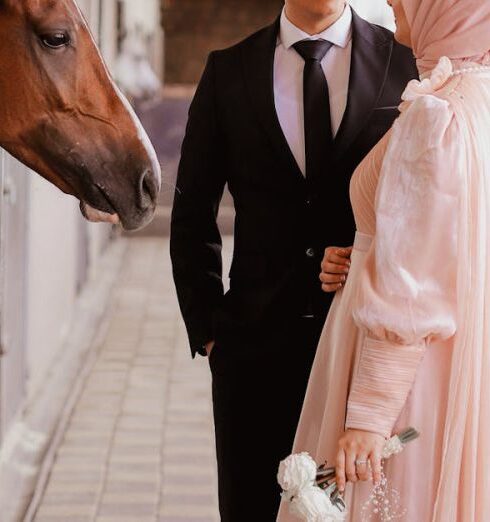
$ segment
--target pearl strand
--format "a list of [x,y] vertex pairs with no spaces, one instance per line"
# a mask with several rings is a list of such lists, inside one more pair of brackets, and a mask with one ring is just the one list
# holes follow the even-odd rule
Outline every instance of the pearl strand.
[[487,72],[490,73],[490,66],[486,66],[480,65],[482,66],[477,66],[473,67],[463,68],[452,71],[453,72],[449,75],[452,77],[452,76],[461,75],[467,73],[483,73]]

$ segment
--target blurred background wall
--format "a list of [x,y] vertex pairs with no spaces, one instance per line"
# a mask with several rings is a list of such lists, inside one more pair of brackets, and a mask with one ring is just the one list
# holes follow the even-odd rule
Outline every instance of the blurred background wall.
[[387,27],[393,31],[395,27],[392,8],[391,10],[386,0],[349,0],[349,2],[358,14],[372,22]]
[[165,74],[167,83],[188,84],[197,82],[201,74],[203,66],[210,51],[227,47],[237,42],[273,20],[277,17],[283,4],[282,0],[162,0],[162,17],[165,34],[166,47]]

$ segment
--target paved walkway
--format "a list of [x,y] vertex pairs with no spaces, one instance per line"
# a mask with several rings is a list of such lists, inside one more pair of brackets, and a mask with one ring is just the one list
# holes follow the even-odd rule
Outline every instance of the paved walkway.
[[66,433],[60,446],[36,517],[34,522],[213,522],[218,521],[213,427],[211,417],[210,377],[206,359],[191,360],[183,327],[178,310],[171,276],[167,240],[151,238],[130,239],[128,251],[108,319],[107,330],[71,416]]

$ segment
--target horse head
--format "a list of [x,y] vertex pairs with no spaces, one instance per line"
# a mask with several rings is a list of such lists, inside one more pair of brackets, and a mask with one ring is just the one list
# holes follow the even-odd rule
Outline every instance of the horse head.
[[112,80],[103,61],[84,18],[74,0],[0,0],[0,33],[2,41],[0,48],[0,145],[21,161],[65,192],[79,199],[82,212],[86,218],[95,221],[121,222],[126,229],[136,229],[148,223],[153,216],[160,187],[160,169],[154,149],[131,107]]

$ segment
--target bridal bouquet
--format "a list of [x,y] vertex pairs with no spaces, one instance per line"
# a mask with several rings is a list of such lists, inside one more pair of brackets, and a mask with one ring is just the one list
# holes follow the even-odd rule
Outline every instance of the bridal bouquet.
[[[344,521],[347,512],[345,504],[337,487],[335,467],[327,467],[326,464],[318,467],[308,453],[292,454],[279,464],[278,481],[283,490],[282,498],[290,503],[290,512],[306,522],[337,522]],[[410,428],[386,441],[381,458],[386,459],[401,452],[406,444],[418,438],[419,434],[415,429]]]

